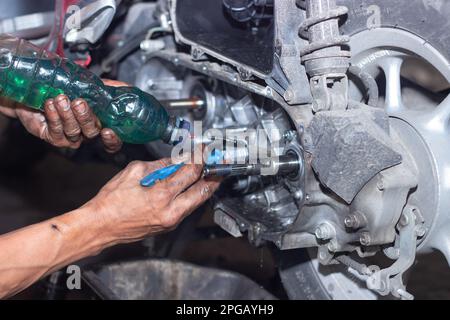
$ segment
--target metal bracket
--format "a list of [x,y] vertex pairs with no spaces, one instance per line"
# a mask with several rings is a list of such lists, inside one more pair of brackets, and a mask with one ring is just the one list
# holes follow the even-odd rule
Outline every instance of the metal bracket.
[[310,85],[311,83],[311,92],[314,99],[313,106],[313,111],[316,112],[330,110],[344,110],[347,108],[348,86],[348,80],[346,75],[342,74],[330,74],[328,75],[318,76],[311,78]]
[[390,267],[381,270],[376,266],[368,267],[374,272],[367,280],[367,284],[368,288],[377,291],[380,295],[385,296],[390,293],[394,296],[401,299],[410,300],[414,299],[413,295],[407,292],[403,280],[403,275],[414,263],[416,255],[416,246],[417,238],[423,236],[423,220],[417,208],[410,205],[406,205],[403,211],[402,216],[398,224],[399,234],[398,248],[396,248],[399,252],[399,258]]

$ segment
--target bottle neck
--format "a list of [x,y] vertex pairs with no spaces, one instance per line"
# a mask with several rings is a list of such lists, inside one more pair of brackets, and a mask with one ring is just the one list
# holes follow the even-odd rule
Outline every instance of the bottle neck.
[[167,127],[161,139],[167,144],[176,145],[182,142],[190,133],[190,126],[191,128],[190,122],[178,117],[170,116]]

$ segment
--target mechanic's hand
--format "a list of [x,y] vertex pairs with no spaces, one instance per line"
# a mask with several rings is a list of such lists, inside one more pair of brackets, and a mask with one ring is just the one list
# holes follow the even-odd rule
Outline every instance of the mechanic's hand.
[[186,165],[174,174],[165,180],[157,182],[153,187],[147,188],[140,186],[140,180],[152,172],[163,167],[170,165],[170,158],[154,162],[133,162],[106,185],[93,200],[85,205],[90,206],[92,211],[97,213],[102,222],[106,226],[103,234],[108,234],[114,243],[131,242],[175,228],[184,218],[210,198],[219,186],[219,180],[206,180],[201,178],[203,165]]
[[[71,102],[66,95],[59,95],[54,99],[50,99],[45,102],[44,113],[28,108],[25,106],[3,98],[0,99],[0,113],[19,119],[27,130],[27,131],[36,136],[57,147],[66,147],[75,149],[79,148],[83,140],[94,138],[101,135],[106,151],[112,153],[119,151],[122,145],[122,140],[110,129],[102,129],[99,121],[87,104],[83,99],[77,99]],[[111,80],[104,80],[105,84],[113,86],[128,86],[125,83]]]

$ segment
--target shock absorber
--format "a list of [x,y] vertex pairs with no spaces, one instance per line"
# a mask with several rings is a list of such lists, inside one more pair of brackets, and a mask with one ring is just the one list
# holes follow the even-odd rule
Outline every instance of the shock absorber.
[[298,2],[299,6],[306,11],[306,18],[300,27],[299,33],[301,37],[309,40],[309,44],[304,47],[301,51],[301,57],[310,78],[311,88],[314,100],[313,108],[315,112],[333,109],[345,109],[347,106],[347,94],[348,82],[346,74],[349,67],[350,55],[350,51],[345,47],[349,40],[348,36],[340,35],[339,28],[339,18],[347,14],[348,10],[346,7],[336,5],[336,0],[303,0]]

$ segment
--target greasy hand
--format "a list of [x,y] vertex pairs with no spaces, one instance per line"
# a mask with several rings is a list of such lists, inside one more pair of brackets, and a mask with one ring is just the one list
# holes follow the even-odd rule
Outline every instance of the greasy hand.
[[201,178],[203,165],[186,165],[177,172],[165,180],[157,182],[152,188],[145,188],[140,185],[140,180],[152,172],[156,170],[171,164],[169,158],[154,162],[133,162],[106,185],[93,200],[85,206],[92,206],[91,210],[97,213],[106,226],[103,234],[109,234],[113,242],[127,242],[139,240],[149,236],[173,229],[188,215],[211,197],[221,183],[217,180],[206,180]]
[[[54,99],[50,99],[45,102],[44,113],[28,108],[25,106],[0,97],[0,113],[19,119],[27,130],[30,133],[57,147],[66,147],[74,149],[79,148],[83,140],[95,138],[100,134],[106,151],[112,153],[119,151],[122,145],[120,138],[110,129],[102,129],[99,121],[87,104],[83,99],[77,99],[71,102],[66,95],[59,95]],[[113,86],[123,86],[127,84],[121,82],[109,80],[104,80],[105,84]]]

